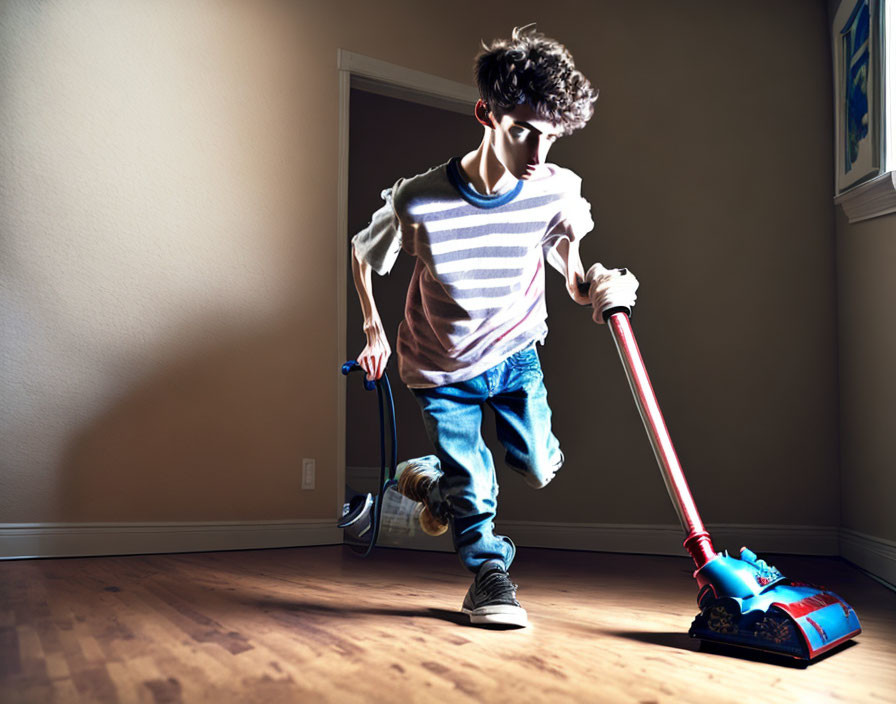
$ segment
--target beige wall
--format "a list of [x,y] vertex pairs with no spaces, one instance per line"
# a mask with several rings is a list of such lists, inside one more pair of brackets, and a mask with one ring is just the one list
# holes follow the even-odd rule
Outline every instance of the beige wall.
[[[331,516],[333,510],[335,379],[326,373],[334,356],[333,247],[336,127],[314,105],[335,103],[334,52],[312,44],[313,25],[273,4],[190,2],[4,2],[1,45],[3,73],[3,410],[1,521],[177,521]],[[301,457],[317,457],[321,475],[315,492],[299,493]]]
[[892,541],[896,540],[896,473],[894,469],[893,448],[894,420],[896,416],[896,325],[896,278],[893,274],[893,266],[896,261],[896,214],[850,225],[839,207],[837,217],[838,311],[842,460],[842,523],[844,527],[868,535]]
[[[676,443],[706,521],[834,526],[839,520],[833,218],[830,203],[831,146],[829,58],[825,6],[819,2],[551,3],[433,3],[423,18],[416,2],[159,2],[98,0],[36,4],[18,1],[0,7],[2,307],[2,434],[0,441],[0,522],[324,518],[332,516],[336,493],[336,294],[337,47],[466,83],[479,39],[505,35],[512,25],[538,20],[541,30],[564,39],[602,94],[590,128],[556,147],[555,159],[581,174],[599,226],[584,244],[585,259],[632,267],[643,283],[635,326]],[[593,327],[554,282],[549,290],[552,332],[544,357],[556,423],[569,459],[564,478],[538,494],[509,479],[502,484],[502,517],[548,521],[662,523],[675,521],[606,331]],[[299,492],[301,457],[319,461],[317,490]]]

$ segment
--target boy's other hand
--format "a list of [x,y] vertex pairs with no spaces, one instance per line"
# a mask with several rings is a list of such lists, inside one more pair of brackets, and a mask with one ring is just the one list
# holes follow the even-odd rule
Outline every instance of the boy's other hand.
[[367,374],[367,380],[374,381],[382,377],[391,353],[391,349],[384,331],[377,327],[366,331],[368,343],[359,356],[357,361]]

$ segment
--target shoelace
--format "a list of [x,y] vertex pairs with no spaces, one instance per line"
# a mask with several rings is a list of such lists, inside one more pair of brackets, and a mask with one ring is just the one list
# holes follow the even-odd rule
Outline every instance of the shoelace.
[[500,570],[492,570],[484,575],[477,586],[478,591],[487,595],[490,600],[495,600],[508,599],[513,602],[516,602],[516,591],[519,586],[511,582],[507,573]]

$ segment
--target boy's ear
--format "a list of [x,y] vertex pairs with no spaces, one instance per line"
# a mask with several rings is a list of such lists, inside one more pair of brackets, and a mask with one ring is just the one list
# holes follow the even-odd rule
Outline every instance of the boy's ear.
[[495,126],[492,121],[493,119],[487,106],[484,101],[480,99],[477,102],[474,109],[474,115],[479,122],[484,126],[493,130]]

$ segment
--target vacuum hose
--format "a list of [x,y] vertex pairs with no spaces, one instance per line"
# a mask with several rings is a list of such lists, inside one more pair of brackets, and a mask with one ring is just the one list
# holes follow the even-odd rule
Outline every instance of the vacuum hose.
[[[393,395],[387,374],[384,372],[380,378],[374,381],[364,378],[364,388],[369,391],[376,388],[378,397],[380,428],[380,456],[381,460],[379,484],[381,488],[378,494],[372,498],[373,504],[370,508],[370,537],[366,550],[355,551],[366,558],[372,551],[377,541],[381,522],[382,500],[386,490],[397,483],[395,479],[395,470],[397,463],[397,433]],[[341,370],[343,375],[347,376],[354,371],[366,372],[357,361],[351,360],[343,364]],[[387,464],[386,445],[386,423],[388,419],[390,434],[390,460]],[[344,516],[340,526],[345,527],[348,516]]]

